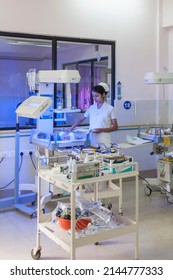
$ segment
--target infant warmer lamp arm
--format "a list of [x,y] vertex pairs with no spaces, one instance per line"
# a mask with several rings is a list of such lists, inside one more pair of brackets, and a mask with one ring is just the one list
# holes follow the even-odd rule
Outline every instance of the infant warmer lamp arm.
[[149,72],[145,74],[144,78],[144,82],[147,84],[173,84],[173,73],[171,72]]
[[70,84],[76,84],[80,82],[81,77],[78,70],[70,70],[64,69],[66,70],[41,70],[38,72],[37,79],[38,83],[55,83],[60,84],[58,83],[65,84],[65,95],[67,102],[66,107],[69,109],[71,109],[71,89]]
[[52,99],[48,97],[40,96],[31,96],[22,103],[20,105],[17,109],[16,112],[16,125],[15,146],[15,194],[14,203],[16,204],[12,205],[17,209],[31,216],[36,212],[23,204],[24,201],[24,203],[30,202],[27,196],[26,197],[22,203],[20,203],[19,189],[19,167],[20,147],[20,136],[19,121],[19,117],[32,118],[37,118],[41,116],[49,107],[52,103]]

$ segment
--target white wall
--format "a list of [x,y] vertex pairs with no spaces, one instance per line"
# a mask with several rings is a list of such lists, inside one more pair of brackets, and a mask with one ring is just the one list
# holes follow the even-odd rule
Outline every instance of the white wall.
[[[1,134],[0,141],[0,161],[1,159],[0,168],[0,188],[2,188],[12,181],[13,181],[9,186],[8,188],[12,188],[14,186],[15,170],[15,134],[13,133],[9,133],[10,137]],[[37,165],[35,161],[34,152],[36,148],[34,145],[30,144],[30,137],[31,136],[27,136],[26,132],[25,134],[21,135],[19,142],[20,150],[20,152],[25,152],[21,163],[21,158],[19,155],[21,167],[19,174],[20,179],[20,183],[32,183],[32,185],[35,181],[35,169],[34,165],[38,166]],[[29,151],[33,151],[33,156],[32,156],[34,164],[33,166],[33,164],[30,157],[29,156]],[[5,158],[2,160],[3,156]]]
[[[167,31],[161,29],[161,16],[162,0],[89,0],[85,1],[77,0],[6,0],[0,0],[0,25],[1,31],[18,32],[34,34],[56,35],[57,36],[83,38],[90,38],[116,41],[116,80],[122,82],[122,94],[124,99],[137,100],[154,100],[159,98],[159,94],[154,86],[150,87],[144,84],[144,76],[146,72],[161,70],[163,66],[168,68],[167,49]],[[124,136],[118,131],[120,142],[124,140]],[[141,169],[148,169],[147,164],[141,165]]]
[[156,69],[156,8],[157,0],[103,0],[90,0],[86,1],[76,0],[35,0],[26,1],[22,0],[4,1],[0,0],[1,7],[0,12],[0,25],[2,31],[19,32],[52,35],[85,38],[106,39],[116,41],[117,45],[116,50],[116,64],[117,80],[121,80],[123,87],[123,94],[125,98],[146,99],[146,100],[156,98],[153,94],[153,89],[146,87],[143,81],[145,72],[152,71]]
[[[173,51],[172,53],[173,47],[173,1],[171,0],[161,0],[163,1],[162,5],[163,3],[162,9],[163,7],[162,20],[162,26],[163,26],[168,38],[168,46],[167,50],[168,54],[168,70],[169,72],[173,72]],[[173,109],[173,101],[172,103],[173,97],[173,85],[170,85],[166,87],[166,96],[169,101],[168,104],[169,110],[169,119],[173,124],[173,113],[172,115]]]
[[171,0],[163,0],[163,27],[168,27],[173,26],[173,15],[172,17],[173,11],[173,1]]

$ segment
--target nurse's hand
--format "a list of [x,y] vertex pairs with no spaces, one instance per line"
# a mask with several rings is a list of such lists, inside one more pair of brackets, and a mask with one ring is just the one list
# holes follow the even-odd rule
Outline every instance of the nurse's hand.
[[100,128],[95,128],[97,129],[93,129],[92,132],[95,133],[101,133],[102,131],[102,129]]
[[72,130],[71,128],[67,128],[66,130],[65,128],[65,133],[67,133],[67,134],[73,131]]

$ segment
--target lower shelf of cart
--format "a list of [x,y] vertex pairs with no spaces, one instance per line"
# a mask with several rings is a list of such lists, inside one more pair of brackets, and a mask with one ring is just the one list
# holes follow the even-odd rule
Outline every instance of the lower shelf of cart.
[[[110,182],[110,187],[106,187],[100,190],[98,190],[98,199],[107,198],[115,197],[119,197],[120,195],[120,187],[115,184],[112,182]],[[90,191],[85,191],[85,188],[79,191],[80,193],[80,197],[83,197],[87,199],[93,199],[94,197],[94,191],[88,192]]]
[[[68,252],[69,252],[70,254],[72,245],[73,243],[73,248],[81,247],[90,244],[103,241],[105,240],[112,239],[119,236],[124,234],[128,234],[136,231],[136,222],[126,217],[118,215],[120,220],[122,221],[122,225],[115,228],[107,228],[103,230],[99,231],[95,231],[87,230],[79,232],[75,232],[75,238],[72,243],[71,231],[69,231],[62,229],[59,225],[59,224],[51,222],[52,221],[43,222],[39,223],[39,230],[42,232],[57,244],[61,246],[63,248]],[[80,235],[81,232],[81,237]]]

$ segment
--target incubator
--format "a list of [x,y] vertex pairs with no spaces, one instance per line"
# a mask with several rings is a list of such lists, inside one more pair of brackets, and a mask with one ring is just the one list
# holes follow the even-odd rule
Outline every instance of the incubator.
[[149,127],[144,133],[139,128],[138,136],[144,139],[153,141],[153,152],[151,152],[151,156],[153,154],[159,155],[157,163],[157,178],[154,182],[153,178],[146,178],[147,185],[146,186],[147,190],[145,194],[150,195],[152,191],[152,187],[156,188],[157,184],[166,194],[168,202],[172,204],[173,202],[171,189],[173,180],[173,169],[172,165],[173,159],[173,126],[169,124],[169,119],[171,119],[169,115],[168,104],[168,100],[166,100],[165,89],[165,84],[173,84],[173,73],[163,72],[151,72],[146,74],[143,81],[147,84],[157,84],[162,86],[162,99],[160,103],[160,112],[159,117],[160,125],[154,126]]
[[53,115],[61,115],[61,117],[58,117],[58,121],[66,121],[66,114],[80,112],[80,109],[71,109],[71,83],[79,83],[80,79],[80,75],[78,70],[42,70],[36,73],[36,69],[30,69],[27,74],[29,89],[30,93],[32,92],[38,96],[49,96],[53,102],[54,91],[54,84],[65,84],[65,91],[66,107],[64,108],[64,104],[62,98],[62,93],[58,90],[57,97],[57,109],[54,109],[53,103],[41,116],[42,117],[37,118],[37,125],[36,129],[32,131],[31,136],[31,142],[35,144],[40,145],[51,150],[61,147],[69,147],[83,144],[85,140],[86,136],[87,130],[83,131],[79,130],[69,134],[63,129],[58,129],[54,130],[53,125],[54,120],[56,120]]

